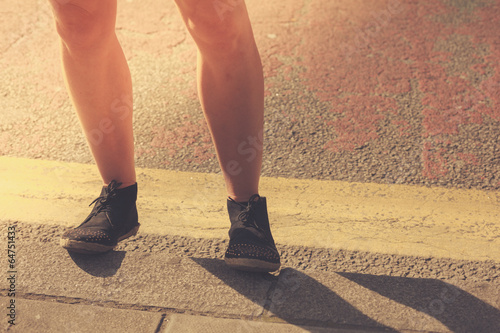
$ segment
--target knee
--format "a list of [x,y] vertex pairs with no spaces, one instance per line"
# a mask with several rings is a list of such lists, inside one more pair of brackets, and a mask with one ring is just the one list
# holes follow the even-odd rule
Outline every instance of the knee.
[[[102,43],[106,42],[106,38],[114,34],[114,26],[115,20],[114,13],[107,8],[99,8],[99,6],[90,6],[86,7],[71,3],[66,4],[53,7],[57,31],[64,44],[69,48],[74,50],[81,49],[97,48]],[[105,3],[108,1],[101,1]]]
[[249,20],[243,0],[218,0],[214,1],[192,0],[176,0],[183,14],[188,29],[201,51],[222,54],[228,54],[240,51],[241,47],[245,45],[244,40],[252,35]]

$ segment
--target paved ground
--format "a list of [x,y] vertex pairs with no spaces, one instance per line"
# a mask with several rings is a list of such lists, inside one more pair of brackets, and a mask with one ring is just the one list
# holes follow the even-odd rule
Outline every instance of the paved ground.
[[[7,237],[9,226],[16,226],[16,327],[1,321],[0,328],[21,332],[96,332],[107,322],[106,332],[364,332],[368,331],[431,332],[500,332],[500,93],[500,3],[496,0],[473,1],[453,0],[430,1],[293,0],[270,3],[260,0],[247,3],[264,65],[266,84],[266,123],[263,191],[272,203],[273,229],[285,265],[281,271],[271,274],[243,274],[226,269],[221,259],[226,245],[227,222],[223,208],[224,192],[211,142],[197,99],[195,85],[195,51],[172,2],[155,0],[119,1],[118,33],[129,62],[134,81],[135,129],[140,188],[141,233],[109,254],[92,259],[69,254],[57,246],[57,236],[67,227],[78,223],[97,193],[99,182],[78,123],[65,92],[60,69],[57,39],[46,0],[10,4],[0,0],[1,27],[0,66],[3,80],[0,89],[0,228]],[[8,284],[1,288],[1,307],[5,309],[11,300]],[[1,270],[9,278],[6,256]]]
[[[92,257],[70,254],[58,246],[58,237],[65,229],[78,223],[99,184],[94,166],[56,161],[46,161],[0,156],[0,172],[3,176],[0,192],[0,233],[8,235],[9,227],[15,227],[16,261],[13,274],[18,325],[9,327],[15,332],[98,332],[101,321],[108,323],[106,332],[294,332],[366,332],[370,331],[427,332],[496,332],[500,327],[500,254],[498,193],[473,190],[420,188],[403,185],[387,185],[277,178],[262,178],[262,188],[270,197],[270,215],[284,268],[272,274],[244,274],[226,268],[221,258],[227,245],[227,219],[224,209],[224,190],[221,175],[140,168],[138,174],[143,188],[138,202],[142,226],[139,235],[121,244],[115,251],[102,256]],[[3,307],[12,299],[8,294],[13,282],[9,282],[1,292]],[[191,192],[206,186],[208,190],[192,197]],[[168,188],[177,194],[174,198],[164,188]]]

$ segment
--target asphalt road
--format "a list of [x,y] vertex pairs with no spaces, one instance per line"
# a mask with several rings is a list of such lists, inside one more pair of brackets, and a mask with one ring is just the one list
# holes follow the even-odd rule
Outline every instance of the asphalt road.
[[[392,184],[410,184],[498,190],[500,186],[500,77],[499,52],[500,6],[498,1],[317,1],[299,0],[270,3],[260,0],[248,4],[264,66],[266,85],[266,107],[264,176],[356,181]],[[214,150],[198,103],[195,82],[195,49],[172,2],[158,3],[154,0],[146,0],[138,11],[133,1],[120,1],[117,31],[130,65],[134,83],[136,153],[138,166],[186,171],[219,172]],[[91,163],[91,157],[64,88],[60,69],[57,37],[46,0],[38,0],[11,6],[4,1],[0,6],[4,22],[0,44],[0,65],[3,80],[0,86],[0,154],[25,157]]]

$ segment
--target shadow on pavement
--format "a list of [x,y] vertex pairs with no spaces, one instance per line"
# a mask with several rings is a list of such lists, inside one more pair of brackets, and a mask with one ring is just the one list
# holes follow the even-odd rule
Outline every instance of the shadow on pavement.
[[[457,287],[439,280],[370,275],[354,273],[336,273],[339,275],[394,301],[424,313],[440,322],[453,332],[500,332],[500,310],[497,309],[465,291]],[[427,325],[426,319],[420,319],[418,323],[414,321],[413,326],[418,329],[425,329]]]
[[[328,288],[316,280],[303,273],[291,268],[284,268],[278,277],[264,273],[239,272],[231,269],[226,266],[223,260],[218,259],[190,258],[195,262],[238,292],[254,302],[262,301],[257,293],[248,288],[248,283],[253,283],[256,277],[263,282],[271,280],[276,286],[272,294],[266,296],[271,302],[269,310],[276,316],[291,324],[295,325],[307,330],[307,325],[311,326],[320,323],[334,323],[339,326],[353,327],[352,323],[362,326],[375,328],[385,332],[397,332],[368,317]],[[241,324],[249,326],[247,331],[252,331],[252,321]],[[248,279],[249,275],[253,279]]]
[[110,251],[106,253],[102,254],[93,255],[76,253],[68,251],[69,255],[75,264],[81,269],[87,273],[93,276],[100,277],[109,277],[115,275],[120,267],[125,257],[126,253],[125,251]]

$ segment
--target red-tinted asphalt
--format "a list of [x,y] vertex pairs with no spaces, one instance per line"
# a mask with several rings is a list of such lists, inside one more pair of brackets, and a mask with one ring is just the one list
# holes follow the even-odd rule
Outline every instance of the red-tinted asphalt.
[[[427,180],[445,177],[457,164],[471,164],[480,166],[488,161],[496,164],[494,188],[500,184],[499,167],[498,123],[500,115],[500,1],[478,1],[362,1],[343,0],[337,1],[292,2],[285,12],[271,11],[269,20],[279,13],[279,20],[286,22],[300,21],[305,23],[282,27],[277,35],[287,35],[288,43],[272,46],[272,40],[260,41],[268,58],[266,76],[273,76],[280,66],[285,74],[302,68],[300,75],[306,87],[320,100],[331,104],[328,113],[323,116],[326,126],[332,126],[336,136],[327,141],[323,148],[337,153],[350,152],[370,142],[377,144],[382,126],[393,126],[402,138],[413,133],[420,135],[422,174]],[[461,147],[464,135],[468,136],[471,129],[480,129],[484,122],[496,124],[490,138],[496,148],[483,147],[480,140],[467,147]],[[419,97],[422,108],[417,120],[399,111],[406,106],[397,100],[412,91]],[[279,56],[297,59],[291,63],[284,64],[278,60]],[[309,105],[299,108],[307,114]],[[485,153],[494,155],[485,158]]]

